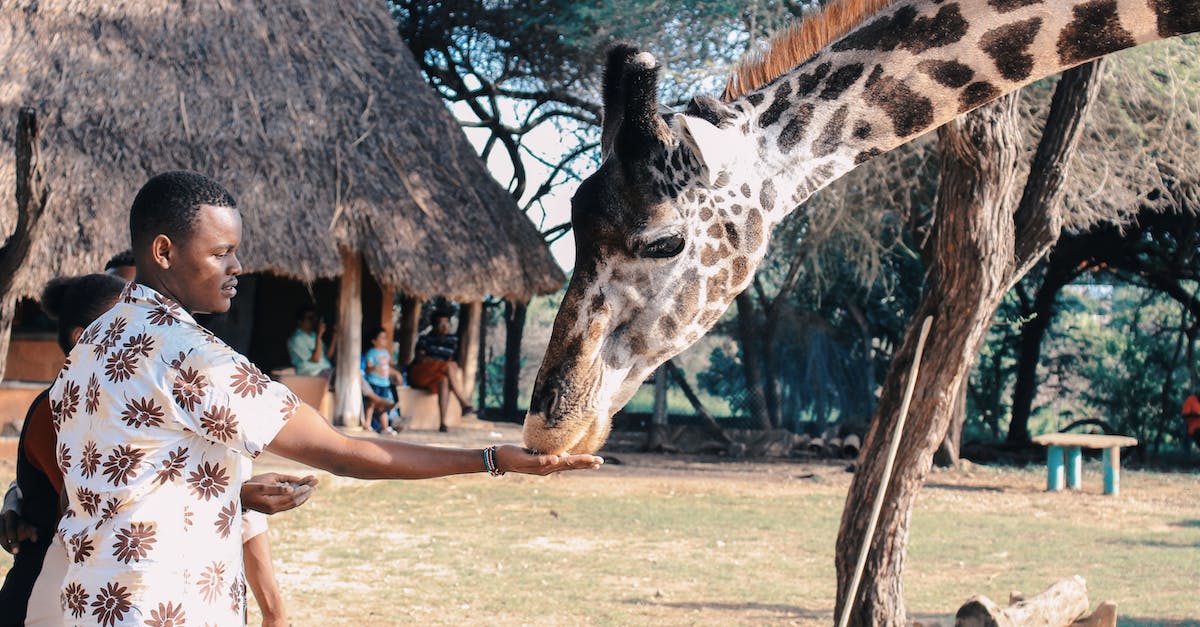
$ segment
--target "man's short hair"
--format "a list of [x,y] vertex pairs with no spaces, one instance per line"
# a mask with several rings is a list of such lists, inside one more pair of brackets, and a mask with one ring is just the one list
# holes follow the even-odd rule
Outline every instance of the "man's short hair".
[[138,192],[131,207],[129,221],[131,241],[135,250],[140,250],[161,233],[177,242],[185,240],[191,233],[201,205],[236,208],[236,202],[230,193],[218,183],[205,175],[189,171],[171,171],[156,175],[146,182]]

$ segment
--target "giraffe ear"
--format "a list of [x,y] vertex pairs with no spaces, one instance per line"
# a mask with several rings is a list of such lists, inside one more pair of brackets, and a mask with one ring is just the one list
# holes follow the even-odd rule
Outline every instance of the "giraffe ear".
[[707,182],[710,187],[714,185],[722,171],[728,170],[737,159],[743,148],[741,143],[742,135],[734,128],[720,128],[703,118],[687,115],[676,116],[680,137],[689,144],[695,154],[702,163],[707,173]]

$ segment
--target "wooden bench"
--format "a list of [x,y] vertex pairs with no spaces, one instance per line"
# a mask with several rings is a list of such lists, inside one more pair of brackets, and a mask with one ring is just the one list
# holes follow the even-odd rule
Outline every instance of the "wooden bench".
[[1104,494],[1119,494],[1120,448],[1130,446],[1135,446],[1139,443],[1136,438],[1126,436],[1110,435],[1066,433],[1052,433],[1037,436],[1032,439],[1034,443],[1047,447],[1047,491],[1059,491],[1063,489],[1064,479],[1064,451],[1066,487],[1070,489],[1080,489],[1082,466],[1081,448],[1102,449],[1104,473]]

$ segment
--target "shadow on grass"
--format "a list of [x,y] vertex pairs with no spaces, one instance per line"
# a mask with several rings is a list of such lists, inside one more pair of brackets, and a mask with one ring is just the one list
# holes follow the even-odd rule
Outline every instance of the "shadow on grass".
[[1124,544],[1155,548],[1174,549],[1181,549],[1200,548],[1200,542],[1176,541],[1122,539],[1118,541]]
[[1006,488],[990,486],[982,486],[960,485],[941,483],[927,483],[924,489],[942,489],[951,491],[974,492],[990,492],[997,493],[1004,492]]
[[1170,526],[1176,527],[1187,528],[1200,528],[1200,520],[1183,520],[1171,523],[1170,522]]
[[634,605],[652,605],[660,607],[687,610],[708,610],[730,612],[767,612],[795,619],[828,619],[832,617],[832,610],[816,610],[784,604],[754,603],[705,602],[701,601],[688,602],[684,601],[674,602],[658,601],[643,599],[626,599],[624,603]]

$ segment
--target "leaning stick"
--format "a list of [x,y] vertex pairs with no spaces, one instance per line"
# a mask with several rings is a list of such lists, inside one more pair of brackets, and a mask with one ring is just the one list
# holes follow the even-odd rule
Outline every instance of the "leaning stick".
[[899,415],[883,471],[883,475],[877,492],[868,526],[861,545],[855,570],[838,625],[838,627],[846,627],[857,594],[871,541],[875,532],[878,518],[890,479],[914,389],[924,347],[932,321],[932,316],[927,316],[923,322]]

